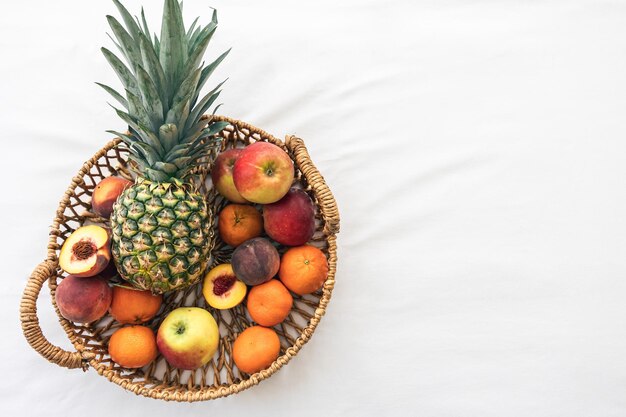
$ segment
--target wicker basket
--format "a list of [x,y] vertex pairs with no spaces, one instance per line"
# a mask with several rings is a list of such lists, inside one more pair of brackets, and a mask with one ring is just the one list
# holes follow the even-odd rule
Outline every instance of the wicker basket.
[[[65,274],[58,267],[58,254],[61,246],[70,233],[87,221],[104,222],[91,212],[90,198],[95,185],[103,178],[113,174],[130,178],[126,149],[119,139],[113,140],[86,162],[74,178],[59,205],[50,233],[47,259],[35,268],[24,291],[20,311],[23,332],[30,345],[46,359],[62,367],[88,369],[89,365],[101,375],[135,394],[157,399],[190,402],[219,398],[247,389],[272,375],[291,359],[310,338],[324,313],[331,296],[336,268],[336,234],[339,230],[339,215],[334,198],[323,178],[313,164],[302,140],[293,136],[287,136],[285,144],[266,132],[243,122],[224,117],[217,118],[231,123],[221,134],[224,139],[221,150],[238,146],[246,146],[256,141],[268,141],[285,149],[293,160],[296,170],[296,179],[312,197],[317,207],[317,230],[311,242],[323,250],[329,261],[329,272],[323,288],[314,294],[303,296],[294,295],[294,305],[287,319],[275,328],[281,340],[281,356],[268,368],[250,376],[236,369],[232,356],[232,344],[237,335],[252,324],[242,304],[231,310],[215,310],[207,306],[201,292],[201,282],[184,290],[166,294],[161,312],[148,325],[155,330],[168,312],[182,305],[193,305],[209,309],[219,324],[221,337],[217,353],[207,365],[194,371],[183,371],[170,367],[161,355],[144,369],[135,370],[123,368],[113,362],[107,352],[108,340],[112,332],[121,326],[108,316],[96,322],[83,325],[68,321],[60,315],[54,296],[57,285]],[[47,281],[51,292],[53,304],[62,326],[74,347],[75,352],[66,351],[50,343],[42,333],[37,315],[36,302],[43,284]],[[216,264],[229,261],[232,250],[218,241],[214,223],[212,231],[212,263]],[[209,205],[219,209],[228,203],[213,191],[206,189],[206,178],[210,167],[196,170],[196,178],[205,188]]]

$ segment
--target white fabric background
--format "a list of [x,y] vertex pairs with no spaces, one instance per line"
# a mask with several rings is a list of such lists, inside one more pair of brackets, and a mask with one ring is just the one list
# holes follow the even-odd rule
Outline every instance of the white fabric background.
[[[232,45],[234,50],[215,75],[215,82],[228,76],[221,113],[250,122],[280,137],[292,132],[304,138],[314,160],[334,192],[342,213],[337,280],[332,302],[314,337],[288,366],[259,386],[227,399],[191,405],[159,402],[132,395],[91,371],[65,370],[44,361],[24,342],[18,320],[19,299],[29,273],[45,256],[47,232],[59,199],[77,170],[109,138],[104,129],[123,129],[94,80],[119,85],[98,49],[107,44],[105,14],[117,13],[110,1],[57,0],[6,3],[0,16],[0,122],[3,146],[2,226],[1,349],[0,409],[2,415],[54,416],[177,415],[367,416],[386,415],[455,416],[624,416],[626,412],[626,263],[625,126],[626,100],[626,4],[618,1],[459,1],[369,0],[265,1],[185,0],[187,19],[203,14],[209,19],[209,4],[218,8],[221,25],[210,50],[209,59]],[[43,291],[39,314],[45,334],[55,343],[70,347],[54,315],[47,292]],[[157,22],[162,2],[145,2],[150,21]],[[140,0],[126,0],[127,6],[137,12]]]

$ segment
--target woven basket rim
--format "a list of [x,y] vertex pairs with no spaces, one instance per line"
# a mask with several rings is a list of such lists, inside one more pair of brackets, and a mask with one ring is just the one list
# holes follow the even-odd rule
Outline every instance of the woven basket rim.
[[[248,130],[251,135],[256,134],[262,140],[271,142],[292,153],[294,164],[299,168],[315,194],[324,223],[324,232],[328,247],[329,272],[323,287],[322,295],[311,320],[291,346],[266,369],[251,375],[245,379],[227,386],[210,386],[182,391],[177,387],[164,388],[147,386],[119,376],[116,370],[111,369],[100,361],[81,344],[81,340],[76,334],[69,321],[62,316],[52,296],[52,303],[60,322],[77,353],[66,352],[59,348],[53,347],[60,350],[57,355],[44,355],[33,342],[39,342],[38,337],[28,338],[24,317],[24,301],[27,293],[26,289],[21,309],[24,332],[30,344],[47,359],[62,366],[75,367],[76,363],[70,364],[64,362],[80,360],[82,369],[87,370],[87,364],[109,380],[136,394],[156,399],[190,402],[214,399],[234,394],[251,387],[274,374],[293,358],[311,337],[325,312],[334,287],[336,267],[336,234],[339,230],[339,215],[334,198],[323,178],[312,162],[302,140],[294,136],[287,136],[285,143],[265,131],[242,121],[223,116],[214,116],[214,120],[225,121],[238,128]],[[64,219],[64,213],[69,204],[73,192],[97,161],[122,141],[116,137],[100,149],[85,163],[73,178],[58,206],[50,233],[48,247],[48,257],[33,273],[39,272],[39,279],[43,282],[42,277],[49,281],[49,288],[54,291],[55,284],[48,280],[56,271],[58,264],[57,252],[58,248],[57,239],[60,234],[60,226]],[[38,329],[43,342],[48,343]],[[34,297],[35,303],[39,292],[38,289]],[[63,356],[75,355],[69,358]]]

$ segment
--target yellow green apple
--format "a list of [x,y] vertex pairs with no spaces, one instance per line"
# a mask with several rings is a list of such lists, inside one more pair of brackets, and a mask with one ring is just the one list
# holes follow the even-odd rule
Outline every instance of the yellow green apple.
[[230,149],[219,154],[214,162],[214,163],[211,173],[212,182],[217,191],[228,200],[235,203],[243,203],[247,202],[236,189],[233,179],[233,167],[243,150],[244,149]]
[[170,312],[160,325],[157,334],[157,347],[170,365],[178,369],[191,370],[201,367],[211,360],[218,348],[219,338],[218,326],[212,315],[206,310],[196,307],[181,307]]

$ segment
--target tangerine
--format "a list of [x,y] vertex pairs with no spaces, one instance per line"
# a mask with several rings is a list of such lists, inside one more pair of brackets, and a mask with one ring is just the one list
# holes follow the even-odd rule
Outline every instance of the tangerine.
[[162,301],[162,295],[154,295],[149,291],[145,291],[119,286],[113,286],[113,299],[109,310],[111,315],[119,322],[125,324],[139,324],[147,322],[155,316],[161,307]]
[[280,351],[280,341],[276,332],[272,329],[260,326],[252,326],[243,331],[236,339],[233,345],[233,358],[236,365],[240,370],[246,373],[251,374],[267,368],[278,358]]
[[305,245],[297,247],[289,248],[282,257],[278,275],[283,284],[290,290],[299,295],[310,294],[320,289],[323,285],[327,277],[329,268],[327,259],[322,251],[316,247],[309,245]]
[[153,331],[149,328],[144,326],[135,325],[121,328],[114,332],[109,341],[108,349],[112,360],[118,364],[126,368],[140,368],[152,362],[157,356],[157,348],[156,339]]
[[293,302],[293,298],[285,286],[279,280],[273,279],[265,283],[253,287],[249,292],[247,302],[247,308],[253,320],[263,326],[271,327],[282,322],[288,315],[291,309]]
[[235,247],[250,239],[261,236],[263,229],[263,222],[261,213],[254,207],[250,205],[236,204],[230,204],[223,208],[219,215],[218,228],[220,236],[224,242],[231,246]]

